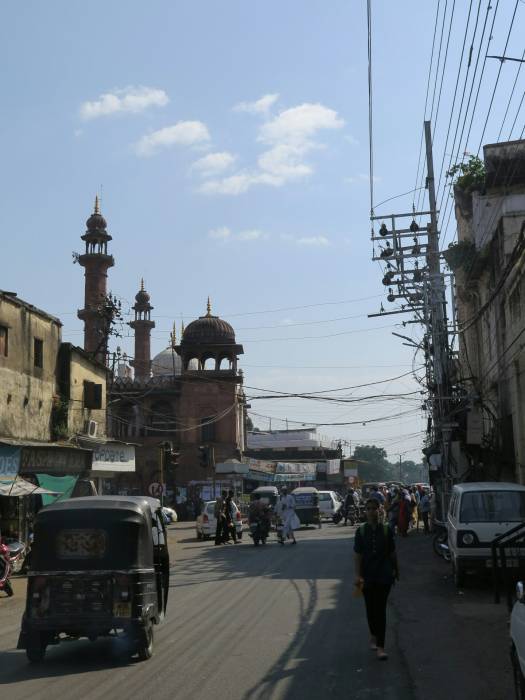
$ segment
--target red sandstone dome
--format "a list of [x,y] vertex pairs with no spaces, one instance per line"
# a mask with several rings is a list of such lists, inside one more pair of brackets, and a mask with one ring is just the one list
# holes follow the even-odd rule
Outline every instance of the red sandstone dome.
[[208,310],[206,315],[190,323],[184,331],[181,341],[181,345],[217,345],[236,344],[234,328],[221,318],[211,315],[211,309],[209,299],[208,301]]

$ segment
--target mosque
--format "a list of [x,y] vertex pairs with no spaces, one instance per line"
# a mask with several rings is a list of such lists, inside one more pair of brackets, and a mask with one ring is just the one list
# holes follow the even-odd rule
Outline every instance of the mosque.
[[[146,494],[158,483],[165,483],[169,495],[176,491],[181,498],[190,498],[197,487],[214,479],[214,464],[241,459],[245,444],[246,410],[242,371],[238,367],[238,359],[244,348],[237,343],[233,327],[220,317],[213,315],[209,298],[205,314],[184,327],[178,343],[174,326],[168,347],[151,359],[150,337],[155,324],[151,299],[142,282],[135,297],[134,318],[129,324],[134,333],[134,357],[111,372],[108,381],[108,434],[115,438],[136,444],[136,471],[134,475],[123,475],[117,487],[120,492],[134,491]],[[85,293],[84,308],[78,311],[78,317],[84,321],[84,349],[107,364],[107,348],[110,325],[104,311],[107,306],[107,272],[114,264],[114,258],[107,250],[112,237],[107,231],[107,223],[101,213],[97,196],[93,213],[86,222],[87,229],[82,239],[85,243],[85,253],[78,256],[78,262],[85,270]],[[168,456],[168,444],[173,456]]]

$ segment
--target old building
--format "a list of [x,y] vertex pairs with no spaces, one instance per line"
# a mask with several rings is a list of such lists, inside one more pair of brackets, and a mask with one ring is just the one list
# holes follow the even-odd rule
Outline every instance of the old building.
[[457,427],[452,437],[452,454],[458,478],[509,479],[525,482],[525,308],[525,140],[484,146],[485,179],[472,182],[460,178],[454,189],[459,243],[449,247],[444,256],[455,273],[457,314],[459,333],[459,356],[456,379],[465,390],[463,409],[456,414]]
[[0,291],[0,437],[45,441],[51,440],[51,418],[56,380],[56,362],[61,339],[61,322],[38,308],[20,299],[15,293]]

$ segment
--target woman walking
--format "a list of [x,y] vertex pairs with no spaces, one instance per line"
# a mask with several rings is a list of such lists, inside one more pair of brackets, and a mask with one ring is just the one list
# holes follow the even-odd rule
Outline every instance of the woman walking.
[[367,499],[366,504],[366,510],[367,520],[356,532],[354,544],[356,577],[355,586],[362,590],[365,602],[368,625],[371,634],[370,645],[371,649],[376,651],[378,660],[386,660],[388,656],[385,650],[386,610],[387,599],[392,585],[395,579],[399,579],[399,572],[392,529],[387,525],[379,522],[379,502],[375,499]]

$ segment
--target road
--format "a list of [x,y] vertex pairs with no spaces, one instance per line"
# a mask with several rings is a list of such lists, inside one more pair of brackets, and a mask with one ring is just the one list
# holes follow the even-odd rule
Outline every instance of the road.
[[42,665],[28,666],[24,652],[15,650],[22,607],[21,581],[17,581],[17,598],[0,600],[0,687],[2,695],[12,700],[51,698],[86,700],[102,698],[120,699],[141,698],[200,700],[207,698],[224,698],[230,700],[304,700],[325,698],[407,700],[414,698],[408,670],[395,642],[395,619],[391,619],[388,662],[378,662],[367,646],[368,637],[362,599],[352,598],[353,571],[351,529],[328,524],[321,529],[300,530],[297,546],[272,544],[256,549],[246,535],[242,544],[214,547],[212,542],[198,542],[189,523],[180,523],[172,531],[172,564],[170,598],[166,621],[156,629],[154,658],[146,662],[121,662],[109,640],[69,642],[50,648]]

